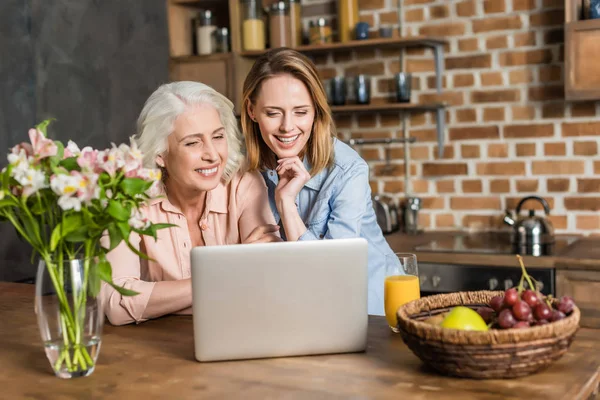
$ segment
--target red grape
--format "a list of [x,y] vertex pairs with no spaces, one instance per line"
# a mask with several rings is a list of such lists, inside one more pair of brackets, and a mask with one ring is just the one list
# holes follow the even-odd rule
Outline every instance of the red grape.
[[495,296],[490,300],[489,304],[490,306],[494,311],[498,313],[502,310],[504,303],[504,301],[503,296]]
[[562,312],[557,310],[553,310],[552,313],[551,319],[550,319],[552,322],[561,320],[565,318],[565,314]]
[[514,315],[517,319],[522,321],[526,321],[530,318],[531,314],[531,308],[526,302],[519,300],[513,305],[512,310]]
[[517,289],[513,288],[509,288],[511,289],[506,290],[504,296],[504,303],[509,306],[513,306],[517,301],[519,297],[517,290]]
[[488,307],[480,307],[477,309],[477,313],[482,317],[484,321],[488,324],[492,321],[495,315],[495,311],[492,308]]
[[528,328],[530,326],[529,322],[524,321],[520,321],[513,325],[514,330],[515,329],[517,329]]
[[500,312],[498,319],[498,323],[500,327],[506,329],[510,328],[517,322],[514,317],[511,310],[509,309],[505,309]]
[[536,307],[540,302],[540,301],[537,295],[534,291],[527,289],[522,293],[521,297],[523,301],[524,301],[532,308]]
[[534,309],[534,315],[536,319],[541,320],[549,320],[552,316],[552,310],[544,303],[539,303]]
[[572,298],[568,296],[563,296],[560,300],[557,306],[557,310],[560,311],[566,315],[570,314],[572,311],[574,306],[574,302]]

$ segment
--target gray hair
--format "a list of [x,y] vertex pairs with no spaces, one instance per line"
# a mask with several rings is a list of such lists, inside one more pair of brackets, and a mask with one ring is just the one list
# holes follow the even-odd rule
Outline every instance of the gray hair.
[[157,168],[156,157],[163,154],[167,151],[167,138],[173,132],[175,119],[192,105],[209,104],[215,108],[225,129],[228,146],[228,156],[222,179],[226,184],[240,168],[244,159],[241,134],[233,112],[233,103],[224,96],[209,86],[198,82],[186,81],[180,81],[162,85],[152,93],[144,105],[137,122],[137,133],[134,139],[138,147],[143,154],[143,165],[147,168]]

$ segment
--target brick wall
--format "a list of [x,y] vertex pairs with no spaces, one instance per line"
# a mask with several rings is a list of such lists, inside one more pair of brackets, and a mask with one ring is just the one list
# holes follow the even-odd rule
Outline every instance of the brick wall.
[[[410,133],[419,140],[411,148],[411,170],[414,193],[423,198],[422,226],[427,229],[494,229],[502,227],[503,209],[514,209],[520,198],[534,194],[546,198],[552,208],[551,219],[557,232],[600,233],[600,173],[598,104],[594,102],[571,103],[564,100],[563,30],[564,0],[403,0],[403,34],[408,35],[424,34],[440,36],[448,40],[445,56],[444,93],[438,96],[435,90],[433,55],[430,50],[408,49],[405,59],[405,71],[413,73],[413,101],[444,101],[450,104],[447,113],[446,145],[443,159],[438,159],[433,113],[413,114],[410,118]],[[373,101],[385,101],[393,95],[392,74],[400,71],[398,51],[369,50],[352,55],[340,54],[315,59],[323,79],[338,75],[350,76],[360,72],[373,75]],[[374,192],[391,194],[400,200],[404,195],[402,144],[387,146],[374,145],[356,147],[371,166],[371,182]],[[337,117],[338,134],[345,139],[353,138],[401,137],[400,116],[379,116]],[[361,20],[369,22],[374,37],[380,24],[392,24],[397,27],[397,0],[359,0]],[[335,17],[335,2],[330,0],[303,0],[305,21],[320,16]],[[386,168],[386,150],[394,168]]]

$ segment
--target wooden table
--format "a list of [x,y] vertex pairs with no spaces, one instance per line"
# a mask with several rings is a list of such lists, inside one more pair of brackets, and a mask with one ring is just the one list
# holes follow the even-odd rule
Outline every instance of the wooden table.
[[[119,327],[105,326],[102,345],[96,370],[90,377],[65,380],[54,377],[41,345],[33,308],[34,290],[32,285],[8,283],[0,283],[0,399],[101,399],[105,398],[124,399],[271,398],[305,398],[310,399],[339,398],[464,399],[587,399],[597,390],[600,380],[600,330],[581,329],[568,353],[548,369],[532,376],[513,380],[490,380],[482,381],[444,377],[426,368],[403,343],[399,335],[391,333],[383,317],[370,317],[368,348],[365,353],[210,363],[197,363],[193,357],[192,321],[190,317],[172,316],[132,326]],[[244,339],[243,327],[240,327],[240,340]]]

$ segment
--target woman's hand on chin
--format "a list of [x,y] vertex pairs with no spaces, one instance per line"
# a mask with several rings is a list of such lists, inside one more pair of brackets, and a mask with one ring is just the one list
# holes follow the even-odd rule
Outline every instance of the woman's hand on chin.
[[256,227],[244,241],[243,244],[256,243],[282,242],[282,240],[278,233],[280,228],[278,225],[266,224],[268,225],[264,225]]
[[296,157],[283,158],[278,160],[278,166],[276,170],[279,176],[279,182],[275,191],[275,196],[276,204],[280,205],[281,203],[290,201],[294,203],[297,195],[303,187],[311,178],[302,161],[299,157],[295,156]]

